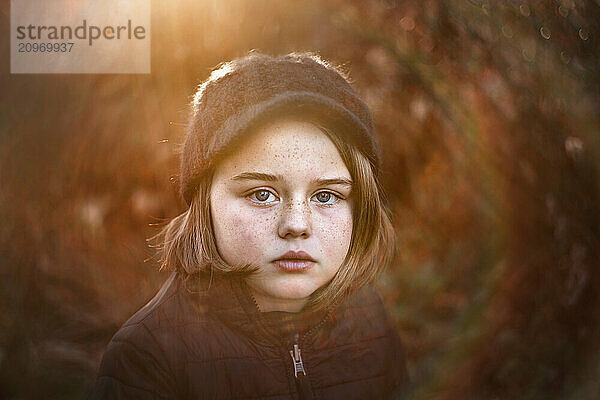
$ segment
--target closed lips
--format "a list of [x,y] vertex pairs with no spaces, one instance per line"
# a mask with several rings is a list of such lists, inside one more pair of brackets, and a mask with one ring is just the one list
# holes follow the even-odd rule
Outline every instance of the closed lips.
[[301,251],[299,252],[289,251],[287,252],[277,259],[275,261],[283,260],[288,261],[310,261],[314,262],[315,261],[308,253]]
[[281,270],[285,272],[302,272],[308,270],[313,264],[315,262],[309,254],[304,252],[293,252],[291,251],[286,253],[281,257],[273,262]]

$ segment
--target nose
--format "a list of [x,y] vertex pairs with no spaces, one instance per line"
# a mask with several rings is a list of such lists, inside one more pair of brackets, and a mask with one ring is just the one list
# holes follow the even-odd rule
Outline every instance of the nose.
[[306,200],[293,200],[285,204],[279,223],[278,230],[278,235],[282,238],[309,237],[312,233],[311,211],[309,204]]

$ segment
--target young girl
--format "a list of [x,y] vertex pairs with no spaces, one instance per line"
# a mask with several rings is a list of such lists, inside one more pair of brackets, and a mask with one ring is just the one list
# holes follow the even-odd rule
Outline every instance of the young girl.
[[398,399],[408,382],[401,343],[380,299],[371,284],[378,271],[389,261],[394,244],[393,232],[379,183],[380,159],[370,111],[340,72],[312,53],[294,54],[276,57],[253,53],[220,66],[197,90],[181,158],[180,191],[189,208],[173,220],[160,233],[163,267],[174,270],[156,296],[125,323],[110,341],[101,364],[95,392],[96,398],[209,399]]

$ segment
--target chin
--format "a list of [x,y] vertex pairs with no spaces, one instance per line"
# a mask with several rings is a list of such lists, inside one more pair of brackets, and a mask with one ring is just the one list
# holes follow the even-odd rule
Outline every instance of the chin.
[[318,289],[318,286],[313,283],[309,282],[288,282],[279,282],[275,284],[276,290],[271,289],[269,292],[275,297],[286,299],[294,300],[305,299],[311,295],[314,291]]

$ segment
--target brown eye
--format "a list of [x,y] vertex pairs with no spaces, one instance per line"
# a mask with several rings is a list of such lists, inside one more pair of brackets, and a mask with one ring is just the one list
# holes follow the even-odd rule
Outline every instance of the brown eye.
[[329,192],[320,192],[315,195],[316,200],[320,203],[325,204],[333,204],[337,198],[333,193]]
[[317,199],[321,202],[328,202],[331,197],[331,194],[326,192],[322,192],[317,195]]
[[261,190],[256,192],[255,197],[255,198],[260,201],[265,201],[269,198],[270,192],[269,192],[265,190]]
[[249,198],[256,203],[269,203],[275,201],[277,198],[273,193],[268,190],[262,189],[261,190],[257,190],[253,192],[249,195]]

